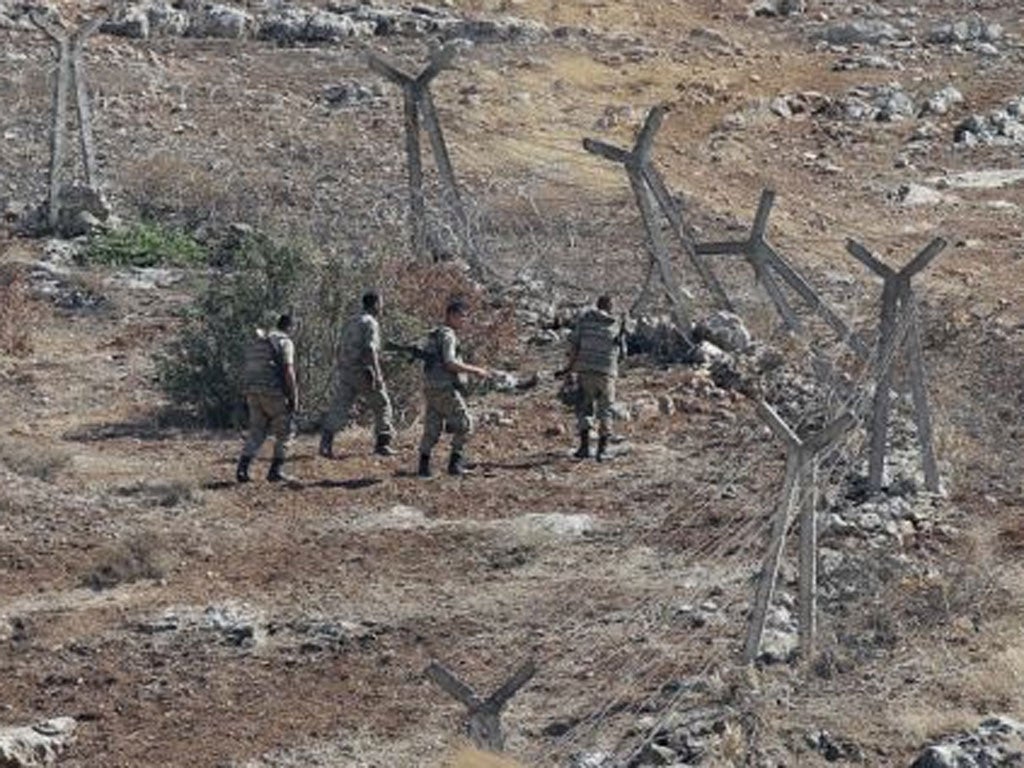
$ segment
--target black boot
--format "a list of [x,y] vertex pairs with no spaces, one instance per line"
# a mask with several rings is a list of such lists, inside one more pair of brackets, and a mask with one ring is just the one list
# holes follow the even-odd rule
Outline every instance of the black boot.
[[325,458],[334,458],[333,445],[334,433],[328,430],[322,430],[320,440],[318,451],[319,455]]
[[430,461],[430,454],[420,454],[417,475],[425,478],[431,476]]
[[284,459],[280,459],[274,458],[267,475],[267,480],[271,482],[290,482],[294,479],[292,477],[283,473],[282,468],[284,463]]
[[249,469],[252,459],[253,458],[242,455],[239,459],[236,469],[236,481],[239,483],[245,483],[250,481]]
[[386,456],[391,456],[395,455],[395,450],[390,445],[392,437],[390,434],[378,434],[374,451],[377,455]]
[[589,457],[590,443],[590,435],[589,430],[580,432],[580,444],[574,455],[575,458],[584,459]]
[[597,461],[604,461],[608,440],[608,436],[603,434],[599,436],[597,450],[595,456]]
[[464,463],[463,457],[461,453],[453,450],[450,455],[448,466],[448,475],[460,476],[466,474],[466,469]]

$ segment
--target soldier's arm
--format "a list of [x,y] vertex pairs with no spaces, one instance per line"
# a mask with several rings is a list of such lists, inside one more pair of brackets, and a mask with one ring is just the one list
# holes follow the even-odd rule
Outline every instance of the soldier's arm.
[[488,378],[493,374],[490,370],[463,362],[456,358],[454,336],[447,335],[442,339],[441,348],[442,366],[449,372],[453,374],[463,373],[476,376],[482,378]]
[[383,376],[379,352],[381,343],[380,339],[379,328],[376,323],[370,324],[368,323],[364,329],[363,346],[364,344],[363,361],[371,375],[373,388],[378,390],[383,387]]
[[281,351],[284,373],[285,394],[290,406],[291,410],[298,410],[298,395],[297,380],[294,359],[294,343],[289,339],[284,339],[281,344]]

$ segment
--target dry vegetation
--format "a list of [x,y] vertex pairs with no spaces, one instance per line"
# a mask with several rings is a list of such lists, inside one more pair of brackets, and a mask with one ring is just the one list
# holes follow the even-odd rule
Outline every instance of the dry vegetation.
[[[470,212],[471,228],[495,273],[491,291],[473,282],[456,261],[409,263],[399,95],[389,90],[369,103],[340,109],[324,104],[323,87],[341,81],[371,82],[360,45],[276,48],[257,42],[96,37],[87,54],[104,175],[119,213],[188,234],[210,258],[160,289],[131,288],[122,267],[63,263],[57,293],[38,294],[41,242],[3,234],[0,257],[0,725],[74,714],[83,722],[64,766],[451,766],[466,768],[568,766],[571,753],[604,750],[626,755],[664,713],[729,712],[725,726],[708,737],[706,765],[826,765],[806,737],[824,730],[857,747],[860,765],[908,765],[923,743],[994,713],[1024,716],[1021,572],[1024,436],[1021,187],[957,192],[957,202],[917,208],[891,203],[892,187],[973,168],[1018,166],[1020,150],[992,147],[966,153],[938,139],[901,165],[912,129],[903,123],[850,128],[809,119],[777,120],[762,105],[780,93],[811,89],[834,95],[858,84],[900,79],[926,92],[955,81],[978,112],[1021,92],[1021,48],[1010,46],[998,61],[932,47],[902,70],[843,72],[791,22],[746,17],[746,2],[462,2],[454,5],[470,14],[506,13],[589,29],[587,36],[471,47],[438,79],[435,96]],[[233,232],[257,232],[283,254],[305,254],[291,294],[257,313],[300,307],[299,352],[310,424],[326,397],[337,325],[369,284],[385,290],[385,335],[413,342],[437,319],[450,294],[469,295],[475,310],[465,345],[477,361],[526,373],[560,367],[562,349],[528,345],[508,288],[516,277],[539,281],[545,298],[581,302],[608,288],[622,307],[634,300],[648,259],[625,173],[581,151],[584,135],[628,146],[648,106],[662,101],[672,108],[657,141],[656,160],[702,239],[745,238],[761,186],[778,189],[770,238],[862,333],[871,333],[879,288],[842,249],[851,234],[897,266],[938,233],[952,244],[917,285],[946,496],[939,506],[945,525],[851,566],[854,595],[823,606],[820,654],[807,666],[736,667],[749,602],[784,464],[745,397],[717,390],[691,370],[640,360],[626,368],[620,395],[633,411],[617,460],[602,465],[568,459],[573,425],[547,380],[530,393],[476,396],[475,476],[422,482],[410,475],[419,434],[418,366],[392,360],[387,371],[402,423],[396,460],[371,458],[362,426],[339,435],[340,462],[317,459],[314,437],[300,435],[291,466],[301,482],[290,491],[230,482],[241,435],[237,429],[206,430],[171,407],[159,365],[192,322],[204,296],[230,285]],[[0,96],[0,159],[11,199],[42,199],[50,57],[37,35],[0,29]],[[504,715],[511,761],[462,749],[461,709],[420,674],[437,657],[480,691],[490,691],[527,656],[539,659],[540,671]],[[821,326],[787,340],[745,263],[714,262],[756,336],[775,342],[796,374],[823,356],[861,384],[867,377]],[[837,504],[864,448],[860,430],[825,473],[823,506]],[[436,250],[449,256],[459,245],[428,168]],[[422,41],[398,38],[379,41],[412,66],[423,59]],[[972,4],[1020,34],[1014,3]],[[962,2],[919,3],[928,18],[962,12]],[[724,119],[741,113],[744,130],[724,130]],[[840,14],[838,1],[811,11]],[[692,607],[715,603],[710,620]]]

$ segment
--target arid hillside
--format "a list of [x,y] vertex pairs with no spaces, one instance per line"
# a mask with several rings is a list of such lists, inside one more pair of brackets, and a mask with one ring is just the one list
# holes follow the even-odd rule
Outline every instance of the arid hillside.
[[[441,4],[128,2],[85,41],[77,81],[88,91],[101,206],[91,197],[56,233],[47,226],[56,45],[38,25],[71,33],[106,10],[101,4],[0,2],[0,742],[0,766],[231,766],[239,768],[485,766],[479,716],[467,734],[467,710],[426,671],[436,662],[485,700],[516,672],[527,670],[499,712],[505,762],[531,768],[1017,765],[1024,757],[1024,605],[1019,594],[1024,533],[1024,33],[1016,0],[923,0],[915,4],[806,0],[653,1],[444,0]],[[395,458],[374,457],[368,418],[337,435],[338,459],[318,457],[316,430],[330,376],[332,325],[371,284],[385,294],[384,336],[414,342],[456,289],[473,297],[466,345],[474,359],[507,375],[472,392],[471,474],[420,479],[414,470],[422,422],[418,367],[395,355],[386,360],[399,422]],[[240,396],[215,420],[166,373],[194,329],[209,329],[210,351],[236,330],[208,318],[249,318],[246,296],[264,296],[256,314],[296,309],[303,399],[286,485],[266,483],[267,445],[247,486],[233,481],[242,435]],[[575,460],[576,420],[559,398],[568,329],[579,310],[605,291],[630,316],[610,461]],[[788,470],[785,445],[764,421],[763,400],[805,441],[847,413],[853,424],[825,449],[794,502],[812,506],[819,533],[816,646],[799,653],[799,520],[792,519],[757,661],[744,664],[743,649]],[[429,86],[458,188],[459,213],[425,132],[418,143],[424,171],[423,254],[413,254],[403,92],[369,64],[374,56],[416,76],[436,56],[453,56]],[[888,353],[878,338],[884,283],[847,249],[851,239],[897,273],[938,237],[945,245],[912,280],[914,300]],[[749,239],[764,189],[775,191],[763,237],[851,333],[843,340],[780,274],[706,244]],[[882,489],[867,488],[870,429],[878,371],[892,368],[892,414]],[[926,488],[911,391],[914,340],[919,341],[941,488]],[[665,109],[645,172],[586,151],[584,138],[631,150],[653,107]],[[678,228],[654,199],[655,225],[646,232],[629,172],[664,181]],[[74,88],[70,88],[63,181],[85,181]],[[721,304],[694,265],[695,244],[738,315],[720,333]],[[689,316],[672,328],[672,299],[650,257],[657,242]],[[799,330],[788,328],[770,293],[777,284]],[[704,345],[684,354],[677,329]],[[216,361],[198,352],[195,370],[216,370]]]

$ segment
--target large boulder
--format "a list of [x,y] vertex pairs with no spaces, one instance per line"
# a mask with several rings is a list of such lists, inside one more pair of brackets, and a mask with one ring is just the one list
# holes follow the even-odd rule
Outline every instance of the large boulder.
[[976,730],[957,734],[939,743],[926,747],[910,768],[963,768],[973,766],[1011,766],[1024,764],[1024,725],[1017,721],[1006,717],[993,717],[982,721]]
[[149,15],[142,6],[129,6],[120,9],[99,28],[103,33],[136,39],[147,39],[150,35],[150,22]]
[[726,311],[718,311],[696,325],[694,336],[695,341],[707,340],[725,352],[745,353],[751,345],[751,336],[740,317],[734,313]]
[[20,727],[0,727],[0,768],[42,768],[53,765],[59,756],[73,740],[76,721],[70,717],[60,717],[30,726]]
[[187,32],[190,36],[204,38],[216,38],[239,39],[245,37],[247,33],[254,25],[254,20],[251,15],[237,8],[219,4],[207,4],[193,13],[190,18],[190,22]]
[[154,0],[146,6],[146,11],[149,21],[149,26],[151,35],[176,36],[183,36],[189,28],[190,20],[186,12],[175,7],[165,0]]
[[824,37],[827,42],[834,45],[875,44],[903,39],[907,36],[896,27],[889,23],[875,18],[863,18],[830,26],[825,30]]

